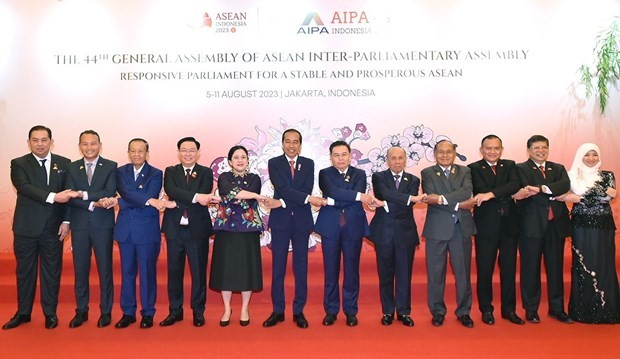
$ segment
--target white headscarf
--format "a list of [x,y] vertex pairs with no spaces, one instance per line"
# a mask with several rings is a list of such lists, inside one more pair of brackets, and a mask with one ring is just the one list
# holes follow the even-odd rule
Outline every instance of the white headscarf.
[[[571,169],[568,173],[571,183],[571,192],[577,195],[581,196],[585,194],[589,188],[593,187],[596,181],[600,180],[599,170],[601,163],[601,155],[599,147],[595,144],[591,143],[584,143],[577,149]],[[583,163],[584,156],[591,150],[595,150],[599,157],[599,161],[593,167],[589,167]]]

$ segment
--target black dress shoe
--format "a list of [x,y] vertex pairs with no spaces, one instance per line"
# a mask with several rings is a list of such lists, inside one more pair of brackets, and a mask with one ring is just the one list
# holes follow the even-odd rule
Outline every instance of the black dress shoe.
[[574,323],[572,319],[569,317],[567,313],[563,311],[557,312],[551,312],[550,310],[549,315],[549,316],[563,323],[568,324],[572,324]]
[[358,320],[355,314],[346,314],[346,325],[351,327],[359,325],[358,324]]
[[69,328],[76,328],[81,326],[84,322],[88,320],[88,312],[84,312],[78,311],[76,309],[76,313],[75,315],[72,319],[69,324]]
[[535,311],[527,311],[526,314],[526,320],[531,323],[535,323],[534,324],[540,323],[540,319],[538,315]]
[[277,323],[282,322],[285,320],[285,315],[282,313],[278,313],[274,312],[263,322],[263,327],[272,327],[276,325]]
[[394,316],[392,315],[394,314],[383,314],[381,321],[381,324],[385,326],[388,326],[392,324]]
[[293,322],[295,322],[297,326],[298,327],[304,329],[308,328],[309,324],[302,311],[301,313],[295,314],[293,316]]
[[193,316],[193,325],[196,327],[201,327],[205,325],[205,321],[204,314],[202,313],[194,313]]
[[98,320],[97,325],[98,328],[101,328],[109,326],[111,323],[111,314],[109,313],[102,313]]
[[495,320],[494,316],[492,312],[483,312],[482,315],[482,319],[483,323],[490,325],[494,325],[495,324]]
[[432,321],[432,325],[437,327],[443,325],[445,319],[445,315],[440,313],[437,313],[433,315]]
[[124,328],[128,327],[131,324],[136,322],[136,318],[135,316],[127,315],[124,314],[121,318],[115,325],[116,328]]
[[410,316],[411,315],[399,315],[401,314],[397,315],[397,320],[401,322],[405,326],[412,327],[414,326],[414,322]]
[[325,326],[329,326],[333,325],[337,318],[337,315],[333,314],[326,314],[326,315],[323,320],[322,324]]
[[172,313],[172,312],[163,320],[159,323],[160,326],[164,326],[164,327],[172,325],[178,321],[182,321],[183,319],[183,313],[182,311],[180,312]]
[[53,314],[51,315],[47,315],[45,318],[45,328],[49,329],[53,329],[57,327],[58,325],[58,319],[57,315]]
[[148,328],[151,328],[153,325],[153,316],[143,316],[141,321],[140,324],[140,328],[144,329]]
[[502,318],[507,320],[514,324],[521,325],[525,324],[525,321],[518,316],[515,312],[503,312],[502,314]]
[[3,325],[2,329],[5,330],[16,328],[18,326],[23,323],[27,323],[31,321],[31,315],[21,314],[15,314],[7,323]]
[[465,314],[465,315],[460,316],[457,318],[461,323],[464,326],[468,328],[472,328],[474,327],[474,323],[472,319],[469,315]]

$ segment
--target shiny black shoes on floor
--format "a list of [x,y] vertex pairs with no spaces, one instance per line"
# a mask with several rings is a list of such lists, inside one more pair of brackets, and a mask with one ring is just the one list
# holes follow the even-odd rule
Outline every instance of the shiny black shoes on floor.
[[466,314],[464,315],[457,317],[458,321],[464,326],[468,328],[472,328],[474,327],[474,323],[472,319],[469,315]]
[[45,328],[49,329],[53,329],[57,327],[58,325],[58,319],[57,315],[53,314],[54,315],[49,315],[45,316]]
[[515,312],[502,312],[501,318],[506,319],[510,322],[514,324],[521,325],[525,324],[525,321],[518,316]]
[[435,313],[437,314],[433,314],[432,321],[432,325],[437,327],[442,326],[445,320],[445,315],[440,313]]
[[494,316],[492,312],[483,312],[482,315],[482,322],[488,325],[493,325],[495,324],[495,320]]
[[527,311],[526,314],[526,320],[531,323],[537,324],[540,323],[540,318],[536,312],[532,311]]
[[411,327],[415,326],[414,325],[414,322],[410,316],[408,315],[399,315],[401,314],[397,315],[397,320],[401,322],[404,326]]
[[566,312],[562,311],[558,312],[553,312],[551,311],[547,314],[549,314],[549,316],[563,323],[568,324],[572,324],[574,323],[572,319],[570,318]]
[[283,322],[285,320],[285,316],[284,313],[279,313],[273,312],[263,323],[263,327],[272,327],[279,323],[279,322]]
[[346,314],[346,325],[350,327],[357,326],[358,324],[358,320],[355,314]]
[[101,328],[109,326],[111,323],[111,314],[109,313],[102,313],[97,323],[97,327]]
[[333,314],[326,314],[322,322],[323,325],[326,326],[330,326],[334,324],[334,323],[337,319],[337,315]]
[[131,324],[136,322],[136,318],[135,316],[127,315],[123,315],[119,321],[115,324],[115,327],[120,329],[121,328],[126,328]]
[[393,323],[394,315],[392,314],[383,314],[381,321],[381,324],[385,326],[388,326],[392,324]]
[[19,314],[15,314],[7,323],[3,325],[2,329],[5,330],[11,329],[15,328],[24,323],[27,323],[31,321],[31,315]]
[[144,329],[151,328],[153,325],[153,316],[143,316],[141,321],[140,324],[140,328]]
[[170,326],[174,324],[179,321],[183,321],[183,312],[178,312],[176,313],[171,313],[159,323],[160,326],[164,326],[165,327]]
[[293,322],[295,322],[297,326],[298,327],[304,329],[308,328],[309,324],[303,313],[293,314]]
[[76,328],[81,326],[84,322],[88,320],[88,311],[84,312],[78,311],[76,309],[76,313],[75,315],[72,319],[69,324],[69,328]]
[[193,325],[196,327],[201,327],[205,325],[205,321],[204,314],[200,313],[194,313],[193,316]]

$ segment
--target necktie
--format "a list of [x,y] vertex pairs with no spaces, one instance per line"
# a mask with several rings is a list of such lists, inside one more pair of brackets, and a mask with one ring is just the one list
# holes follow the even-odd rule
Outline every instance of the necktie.
[[493,172],[496,176],[497,173],[496,168],[497,167],[496,165],[492,165],[491,168]]
[[93,173],[92,169],[93,163],[89,162],[86,163],[87,170],[86,172],[88,184],[90,185],[92,181]]
[[540,165],[541,166],[538,166],[544,178],[546,179],[546,174],[544,166]]
[[295,161],[291,160],[289,161],[291,173],[292,178],[296,177],[295,176],[295,171],[294,167],[295,165]]
[[[554,216],[553,211],[551,205],[549,208],[548,215],[548,219],[549,221],[553,220]],[[544,178],[546,179],[546,172],[544,166],[540,165],[538,166]],[[542,188],[541,186],[541,190],[542,192]]]
[[444,170],[444,175],[445,173],[446,178],[449,178],[450,173],[450,169],[448,168]]
[[[189,182],[191,169],[190,171],[189,167],[188,169],[185,169],[186,174],[185,178],[186,180],[186,184],[190,183]],[[184,210],[183,215],[184,218],[188,218],[188,215],[187,210]]]
[[399,189],[400,181],[400,175],[394,175],[395,182],[395,186],[397,190]]
[[42,159],[41,161],[40,159],[41,165],[41,170],[45,179],[46,183],[47,185],[48,183],[48,176],[46,168],[45,163],[47,160],[48,159]]

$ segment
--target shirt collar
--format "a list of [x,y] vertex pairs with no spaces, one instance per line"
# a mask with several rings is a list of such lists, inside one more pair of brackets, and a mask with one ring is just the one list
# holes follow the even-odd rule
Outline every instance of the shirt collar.
[[51,161],[51,152],[48,152],[47,156],[43,158],[40,158],[33,153],[32,154],[37,161],[39,162],[44,159],[47,160],[46,163],[50,163]]

